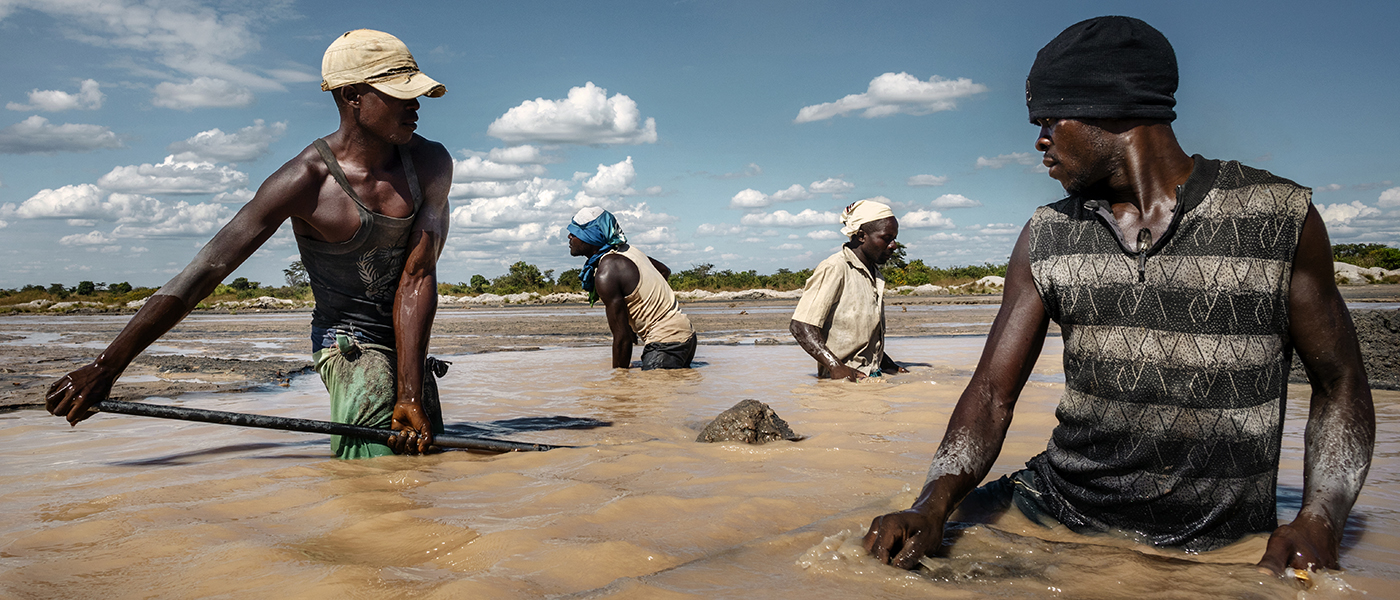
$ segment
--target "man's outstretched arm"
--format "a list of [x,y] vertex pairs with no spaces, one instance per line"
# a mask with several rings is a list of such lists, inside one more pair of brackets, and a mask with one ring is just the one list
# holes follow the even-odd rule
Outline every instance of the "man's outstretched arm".
[[1375,420],[1372,399],[1352,320],[1335,284],[1331,248],[1324,223],[1311,205],[1303,226],[1294,265],[1289,294],[1290,335],[1310,381],[1312,392],[1305,440],[1304,502],[1296,519],[1274,531],[1259,565],[1279,575],[1287,566],[1295,569],[1338,568],[1339,546],[1346,520],[1369,471],[1375,434]]
[[394,327],[396,342],[396,399],[391,428],[402,433],[389,439],[388,445],[397,453],[419,454],[427,451],[433,445],[432,421],[422,407],[424,366],[437,304],[436,265],[446,239],[450,222],[448,196],[452,173],[451,155],[440,145],[420,138],[419,148],[415,152],[415,163],[418,167],[424,201],[408,239],[408,256],[396,291],[394,307]]
[[1002,306],[993,324],[976,371],[952,413],[942,441],[935,454],[923,490],[910,509],[874,518],[864,541],[865,546],[879,561],[906,569],[916,568],[920,559],[940,547],[945,521],[960,502],[989,472],[1001,450],[1016,402],[1042,347],[1049,320],[1033,282],[1029,264],[1027,226],[1018,240],[1010,260]]
[[288,163],[265,181],[253,198],[201,250],[186,268],[151,297],[105,350],[91,363],[66,375],[51,385],[46,397],[46,407],[51,414],[64,417],[73,425],[87,418],[91,407],[106,399],[117,378],[142,351],[177,324],[204,298],[268,239],[288,217],[298,214],[299,201],[309,195],[314,202],[317,187],[299,158]]

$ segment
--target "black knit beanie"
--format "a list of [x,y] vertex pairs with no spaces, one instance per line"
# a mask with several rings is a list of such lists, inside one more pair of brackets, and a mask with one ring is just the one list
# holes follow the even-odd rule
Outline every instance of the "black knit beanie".
[[1030,120],[1034,122],[1042,118],[1136,118],[1174,120],[1175,91],[1178,85],[1178,67],[1173,48],[1162,33],[1139,19],[1120,16],[1106,16],[1087,20],[1070,26],[1039,51],[1026,82],[1026,97]]

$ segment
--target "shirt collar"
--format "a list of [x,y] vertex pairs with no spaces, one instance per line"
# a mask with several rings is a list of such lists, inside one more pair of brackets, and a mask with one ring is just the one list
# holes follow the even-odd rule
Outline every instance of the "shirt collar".
[[853,250],[844,244],[842,246],[842,254],[848,263],[863,273],[872,280],[880,278],[881,274],[880,270],[877,266],[872,274],[866,267],[866,266],[859,256],[855,254]]

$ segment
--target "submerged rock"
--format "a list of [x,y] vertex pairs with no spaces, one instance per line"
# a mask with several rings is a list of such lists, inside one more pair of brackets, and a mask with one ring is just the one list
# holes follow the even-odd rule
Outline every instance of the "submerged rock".
[[798,441],[804,438],[793,432],[784,420],[779,417],[768,405],[751,399],[745,399],[722,413],[705,427],[695,441],[700,442],[738,441],[749,444],[760,445],[771,441],[782,440]]

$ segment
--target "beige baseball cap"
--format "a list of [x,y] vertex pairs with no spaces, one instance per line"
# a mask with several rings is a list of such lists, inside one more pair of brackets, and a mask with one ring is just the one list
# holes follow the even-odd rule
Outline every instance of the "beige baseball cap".
[[442,84],[422,73],[405,44],[394,35],[365,28],[344,33],[329,45],[323,57],[321,90],[327,91],[355,83],[366,83],[393,97],[406,100],[425,95],[434,98],[443,96],[447,90]]

